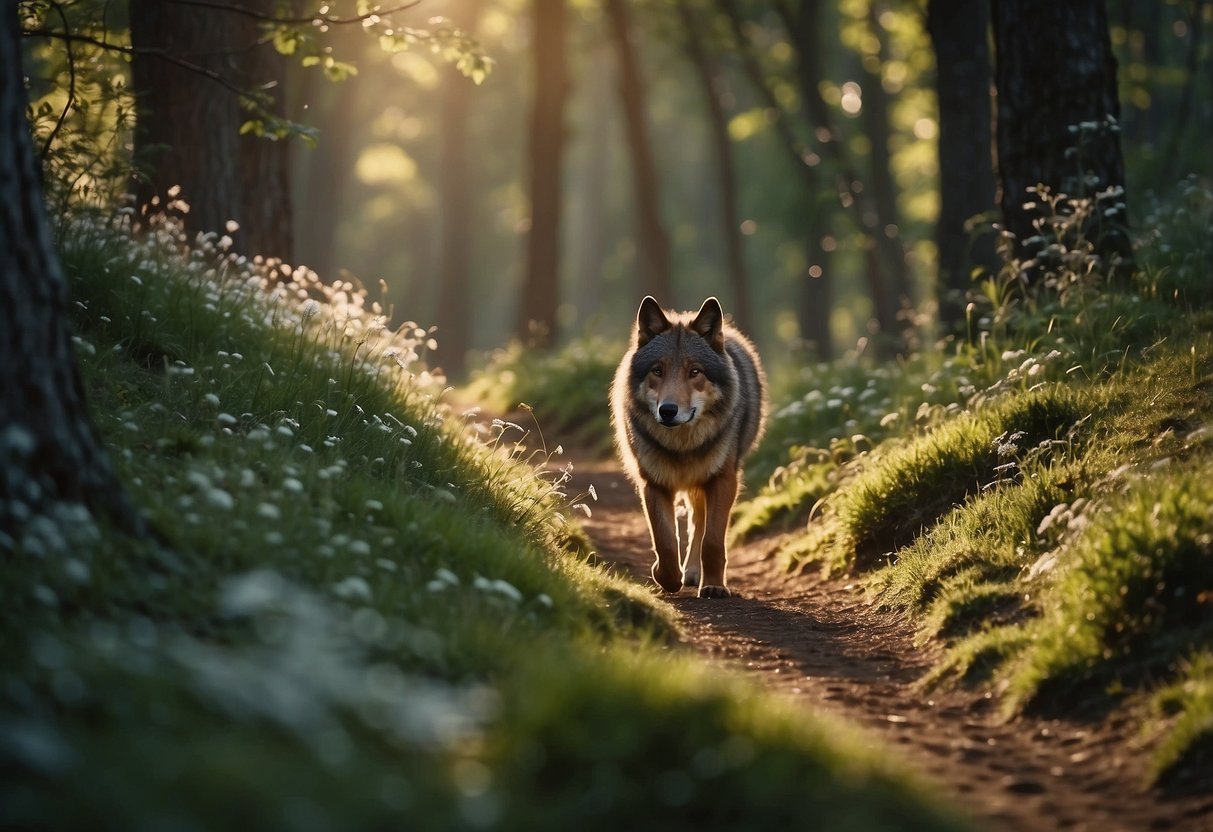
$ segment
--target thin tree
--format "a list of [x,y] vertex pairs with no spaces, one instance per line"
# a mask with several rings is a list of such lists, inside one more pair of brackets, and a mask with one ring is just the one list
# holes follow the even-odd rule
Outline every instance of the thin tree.
[[1018,256],[1026,261],[1038,252],[1036,220],[1039,216],[1039,202],[1029,190],[1041,185],[1070,198],[1099,198],[1099,210],[1093,211],[1083,233],[1115,273],[1117,263],[1127,264],[1131,257],[1124,197],[1125,173],[1119,137],[1120,108],[1116,78],[1117,66],[1111,47],[1104,0],[1015,0],[993,0],[992,17],[996,55],[998,168],[1001,188],[1000,203],[1005,227],[1013,237]]
[[701,31],[702,23],[686,0],[677,0],[677,9],[685,34],[685,47],[703,94],[707,112],[709,133],[715,158],[714,169],[721,195],[720,213],[720,228],[725,250],[726,275],[733,298],[731,306],[736,323],[743,329],[751,329],[752,319],[749,276],[745,261],[735,163],[732,142],[728,130],[728,115],[725,102],[730,96],[724,75],[719,64],[705,42],[705,34]]
[[531,215],[526,245],[526,264],[516,321],[516,335],[525,342],[541,346],[551,344],[556,336],[559,281],[559,246],[561,201],[561,170],[565,141],[564,113],[568,90],[566,47],[567,8],[564,0],[532,0],[533,42],[532,46],[534,97],[531,114],[529,156],[529,184]]
[[[441,137],[440,187],[441,225],[437,265],[438,295],[436,318],[438,329],[438,360],[448,378],[459,379],[464,375],[470,332],[470,274],[473,245],[472,224],[471,172],[467,147],[467,131],[473,84],[452,65],[442,69],[443,75],[439,133]],[[454,21],[469,32],[474,32],[482,7],[480,0],[464,0],[451,11]]]
[[971,271],[978,266],[993,274],[997,267],[992,233],[974,234],[967,230],[967,223],[976,215],[989,213],[995,206],[992,131],[991,67],[988,43],[989,9],[986,3],[963,0],[930,0],[927,11],[927,27],[936,56],[936,85],[939,113],[938,149],[940,209],[935,235],[938,249],[938,277],[937,292],[940,322],[945,329],[955,331],[964,321],[965,297],[971,283]]
[[285,118],[286,61],[267,40],[260,24],[285,10],[274,0],[247,0],[238,8],[215,4],[188,4],[162,0],[131,0],[132,87],[137,94],[136,156],[147,163],[135,193],[142,206],[178,185],[190,209],[186,219],[187,227],[199,232],[223,231],[228,220],[236,220],[241,230],[234,236],[241,251],[293,259],[293,226],[287,142],[241,134],[241,127],[251,116],[244,105],[255,91],[263,112],[272,117]]
[[88,414],[81,376],[71,344],[67,315],[68,304],[66,280],[52,245],[42,197],[41,181],[27,121],[18,20],[13,6],[0,13],[0,391],[0,551],[11,550],[20,538],[22,524],[30,517],[52,513],[56,505],[82,504],[123,531],[140,536],[148,534],[148,525],[127,498]]
[[[832,338],[830,332],[830,316],[833,294],[833,278],[824,244],[826,213],[818,197],[827,186],[821,168],[822,158],[801,135],[788,111],[781,106],[744,30],[742,17],[734,0],[716,0],[717,5],[730,24],[734,50],[740,61],[744,75],[772,119],[779,144],[787,155],[793,170],[800,179],[808,207],[803,220],[806,266],[796,309],[801,338],[822,361],[832,355]],[[817,20],[818,3],[809,1],[800,12],[807,27]],[[816,61],[816,51],[796,57],[803,61]],[[816,75],[819,71],[815,66],[808,71]]]
[[666,305],[673,304],[673,291],[670,270],[670,243],[660,212],[660,181],[649,135],[646,113],[647,108],[644,84],[634,41],[636,32],[625,0],[605,0],[604,5],[619,67],[619,88],[635,198],[635,224],[640,284],[637,288],[637,295],[653,295]]

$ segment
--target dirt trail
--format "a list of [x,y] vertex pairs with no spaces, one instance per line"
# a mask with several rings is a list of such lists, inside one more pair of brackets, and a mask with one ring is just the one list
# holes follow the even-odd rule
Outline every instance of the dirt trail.
[[[698,600],[689,589],[668,598],[678,611],[688,645],[723,665],[749,675],[768,689],[793,696],[813,712],[828,712],[862,727],[875,747],[891,749],[977,819],[979,827],[995,830],[1096,830],[1100,832],[1160,830],[1213,831],[1213,795],[1170,798],[1141,788],[1143,754],[1135,754],[1130,726],[1114,720],[1095,723],[1019,718],[1009,723],[1000,719],[992,691],[921,692],[914,684],[930,667],[932,656],[912,644],[911,630],[903,621],[865,605],[862,593],[845,582],[782,574],[769,557],[774,541],[766,540],[730,551],[729,586],[743,594],[741,598]],[[613,563],[640,582],[651,584],[649,538],[638,500],[625,477],[613,463],[576,464],[570,493],[580,493],[593,483],[599,498],[584,525],[603,560]]]

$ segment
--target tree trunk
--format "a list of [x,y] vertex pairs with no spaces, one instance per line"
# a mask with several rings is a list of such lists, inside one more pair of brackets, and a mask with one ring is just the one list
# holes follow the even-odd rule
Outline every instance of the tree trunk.
[[[745,76],[769,113],[774,113],[774,128],[794,170],[800,177],[806,201],[811,207],[804,218],[807,269],[820,268],[818,276],[808,274],[796,304],[797,321],[802,341],[815,347],[817,357],[823,360],[829,358],[832,352],[830,317],[833,294],[832,277],[822,243],[821,211],[815,207],[822,188],[820,170],[821,157],[798,137],[787,112],[779,103],[765,77],[760,63],[745,34],[740,12],[734,0],[717,0],[717,6],[729,22]],[[802,6],[799,18],[791,18],[810,29],[816,21],[819,7],[815,1]],[[816,51],[807,55],[798,54],[799,61],[816,61]],[[799,68],[802,73],[817,74],[819,69],[815,66]],[[812,124],[806,111],[805,120]]]
[[[312,72],[307,74],[305,85],[311,90],[305,99],[311,119],[322,125],[317,147],[311,148],[295,142],[295,153],[303,155],[299,162],[306,171],[302,192],[292,212],[296,221],[296,244],[294,256],[328,283],[337,278],[339,269],[335,251],[338,226],[343,215],[348,183],[355,164],[351,129],[359,103],[359,78],[351,78],[336,86]],[[322,84],[323,92],[314,88]]]
[[725,251],[726,276],[732,293],[733,318],[741,329],[749,330],[753,324],[750,299],[749,277],[745,263],[743,241],[740,229],[740,210],[733,147],[728,131],[728,117],[724,103],[727,95],[726,82],[718,64],[705,48],[699,22],[686,0],[678,0],[678,10],[687,36],[686,47],[700,83],[707,107],[709,131],[715,156],[714,168],[721,196],[720,225]]
[[1025,202],[1039,203],[1027,190],[1043,183],[1054,193],[1074,198],[1091,197],[1110,188],[1120,188],[1119,195],[1101,202],[1084,233],[1108,264],[1131,257],[1123,190],[1125,181],[1118,126],[1120,111],[1116,79],[1116,62],[1111,49],[1104,0],[1018,0],[994,0],[992,20],[997,54],[996,69],[998,109],[998,165],[1001,189],[1000,202],[1006,229],[1014,236],[1017,255],[1027,261],[1039,248],[1028,242],[1037,234],[1032,222],[1041,213],[1025,207]]
[[966,222],[975,215],[990,212],[994,207],[994,179],[992,157],[991,69],[988,46],[989,9],[986,3],[966,0],[931,0],[928,7],[927,25],[936,56],[936,84],[939,112],[938,154],[940,177],[940,210],[936,228],[938,255],[938,277],[937,290],[941,327],[954,332],[965,322],[964,311],[973,267],[980,266],[993,275],[998,267],[992,232],[975,235],[965,229]]
[[[241,230],[232,236],[239,251],[289,259],[293,258],[287,141],[239,135],[240,126],[248,116],[235,89],[257,89],[270,96],[269,112],[284,116],[285,62],[269,44],[261,43],[262,31],[247,15],[156,0],[131,0],[132,86],[137,96],[138,117],[135,133],[135,158],[145,172],[135,191],[140,205],[148,205],[155,196],[163,200],[170,187],[181,186],[181,197],[190,207],[185,226],[193,232],[224,231],[227,220],[236,220]],[[278,11],[275,0],[250,0],[242,6],[270,16]],[[182,61],[200,69],[179,65]]]
[[[441,154],[439,174],[440,180],[441,227],[437,271],[439,285],[436,315],[438,347],[437,360],[449,379],[458,381],[464,378],[467,353],[470,347],[470,268],[474,242],[472,217],[474,206],[471,197],[471,176],[467,147],[467,127],[474,84],[453,66],[444,66],[440,120]],[[453,22],[469,34],[474,34],[481,9],[480,0],[467,0],[450,11]]]
[[[279,258],[290,263],[294,258],[293,212],[290,169],[290,143],[288,139],[244,135],[238,137],[239,161],[239,202],[232,209],[240,224],[237,244],[248,254]],[[287,119],[286,87],[299,67],[267,43],[262,43],[265,34],[255,21],[237,14],[230,19],[236,42],[247,45],[236,56],[240,74],[245,84],[269,97],[267,108],[276,118]],[[289,7],[280,5],[277,0],[242,0],[242,5],[268,16],[296,11],[297,3],[292,2]]]
[[[614,62],[608,47],[603,44],[596,46],[590,61],[583,97],[585,103],[585,152],[580,177],[573,190],[578,206],[573,234],[574,283],[579,304],[579,321],[590,321],[601,309],[603,298],[603,263],[606,258],[607,242],[606,228],[608,190],[612,165],[610,135],[613,119]],[[634,303],[629,297],[628,307]]]
[[[867,256],[864,273],[875,316],[877,331],[891,337],[900,330],[897,318],[899,287],[907,283],[904,253],[900,243],[884,233],[886,226],[896,226],[895,220],[881,216],[882,206],[869,195],[833,120],[829,107],[821,95],[824,77],[818,45],[820,4],[815,0],[801,4],[796,10],[789,4],[780,5],[779,10],[795,52],[796,62],[796,79],[805,118],[817,139],[820,155],[833,161],[839,173],[836,180],[840,200],[858,229],[866,236],[868,245],[876,256]],[[879,139],[871,137],[873,148]],[[725,4],[732,8],[732,0]]]
[[[829,279],[829,256],[822,244],[823,229],[809,222],[811,229],[805,244],[806,268],[803,287],[799,293],[799,307],[797,314],[801,338],[810,355],[821,361],[829,361],[833,356],[833,344],[831,335],[830,320],[834,302],[832,283]],[[818,216],[823,212],[815,211]]]
[[659,179],[647,128],[645,94],[633,40],[634,30],[625,0],[603,0],[610,25],[610,31],[619,63],[619,89],[624,112],[625,130],[629,152],[635,196],[639,286],[637,295],[653,295],[664,305],[674,305],[670,268],[670,249],[668,237],[660,213]]
[[[901,238],[900,213],[897,204],[897,190],[891,170],[889,98],[884,89],[880,70],[871,71],[864,69],[865,82],[863,88],[862,123],[871,145],[868,185],[864,193],[875,212],[876,220],[871,230],[879,270],[883,273],[877,280],[883,291],[873,299],[878,309],[877,317],[886,336],[898,336],[910,323],[898,315],[903,303],[914,303],[910,272]],[[876,56],[882,63],[887,52],[885,32],[878,19],[876,4],[870,2],[868,10],[869,31],[880,45]]]
[[135,190],[140,206],[149,205],[154,198],[162,200],[173,185],[181,187],[181,196],[191,207],[185,223],[191,231],[222,231],[227,220],[233,219],[241,188],[238,168],[240,112],[237,97],[200,73],[175,64],[162,56],[170,55],[230,79],[234,74],[235,62],[228,16],[213,10],[178,5],[160,0],[130,0],[131,42],[136,51],[131,66],[132,87],[137,97],[137,124],[135,132],[135,159],[145,173]]
[[551,344],[556,338],[559,279],[559,256],[561,169],[565,136],[564,112],[568,89],[566,54],[566,0],[532,0],[534,96],[530,132],[530,171],[531,222],[527,240],[527,264],[517,317],[516,335],[525,342],[543,346]]
[[148,534],[145,521],[130,504],[88,415],[81,377],[70,342],[66,280],[51,243],[42,197],[42,189],[27,120],[18,23],[14,9],[0,13],[0,357],[0,543],[0,551],[14,549],[27,518],[47,514],[58,504],[83,504],[136,536]]

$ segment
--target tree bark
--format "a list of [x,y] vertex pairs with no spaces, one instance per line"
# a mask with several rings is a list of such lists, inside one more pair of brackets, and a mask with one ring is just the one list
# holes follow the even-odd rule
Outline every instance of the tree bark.
[[637,295],[653,295],[664,305],[674,305],[673,290],[670,272],[670,248],[668,236],[661,218],[659,180],[647,126],[644,88],[633,40],[634,30],[625,0],[604,0],[605,11],[610,23],[610,32],[619,64],[619,90],[624,112],[625,132],[629,152],[635,197],[639,287]]
[[42,198],[41,181],[27,121],[18,22],[14,9],[0,13],[0,391],[0,551],[13,549],[21,535],[21,527],[29,517],[48,514],[58,504],[82,504],[128,533],[142,536],[149,532],[144,520],[129,502],[89,417],[80,373],[71,345],[68,323],[66,280],[52,246]]
[[[237,243],[250,255],[261,254],[290,262],[294,259],[293,210],[290,168],[290,141],[285,138],[273,138],[244,135],[238,136],[239,162],[239,203],[232,208],[241,226]],[[256,22],[242,16],[235,16],[230,20],[239,42],[250,44],[236,55],[240,73],[248,85],[268,96],[268,111],[278,118],[287,119],[286,86],[300,69],[270,44],[261,42],[265,35]],[[270,16],[283,13],[284,7],[295,13],[298,4],[293,2],[288,8],[278,4],[278,0],[242,0],[242,5]]]
[[1116,61],[1111,48],[1104,0],[1017,0],[993,0],[992,17],[997,56],[996,69],[998,107],[997,145],[1001,208],[1006,229],[1014,236],[1017,255],[1026,262],[1039,248],[1028,242],[1037,234],[1033,224],[1040,211],[1024,207],[1026,202],[1038,202],[1028,189],[1042,183],[1054,193],[1074,198],[1091,197],[1106,189],[1120,188],[1120,196],[1101,202],[1084,233],[1107,263],[1131,258],[1123,189],[1126,181],[1119,137],[1120,110],[1116,78]]
[[686,35],[686,48],[699,80],[707,108],[709,132],[715,157],[714,169],[721,195],[721,202],[719,210],[721,235],[724,243],[726,275],[733,297],[731,306],[735,323],[747,332],[752,326],[750,281],[745,262],[743,240],[740,228],[740,211],[732,141],[728,132],[728,115],[725,109],[726,83],[720,68],[705,46],[699,22],[686,0],[678,0],[677,7]]
[[[443,78],[440,120],[440,181],[441,227],[437,271],[439,284],[436,316],[438,345],[437,360],[449,380],[462,380],[466,369],[466,358],[470,345],[470,275],[474,238],[472,234],[474,205],[471,196],[471,177],[467,147],[467,127],[474,84],[453,66],[442,67]],[[466,0],[451,11],[451,19],[464,31],[473,34],[482,8],[478,0]]]
[[[145,172],[135,188],[139,204],[148,205],[155,196],[163,200],[170,187],[181,186],[181,197],[190,207],[185,226],[195,232],[223,232],[228,219],[237,221],[241,230],[233,236],[238,250],[290,260],[293,256],[287,142],[238,134],[248,114],[241,108],[239,94],[200,72],[164,59],[167,54],[222,77],[228,84],[241,89],[259,89],[270,96],[269,112],[285,116],[283,90],[285,63],[269,44],[260,43],[261,31],[247,16],[212,8],[182,5],[164,0],[131,0],[132,88],[136,91],[138,116],[135,134],[135,158]],[[277,12],[276,0],[248,0],[243,6],[270,16]]]
[[559,290],[559,245],[561,200],[561,169],[565,139],[564,113],[568,90],[566,55],[566,0],[532,0],[534,97],[530,130],[529,171],[531,206],[531,221],[527,239],[527,263],[517,316],[516,334],[524,342],[542,346],[550,345],[556,339]]
[[[907,321],[898,317],[903,303],[913,303],[913,289],[904,246],[901,240],[901,223],[897,200],[897,190],[891,170],[889,101],[879,69],[872,71],[864,68],[865,82],[863,88],[862,123],[871,146],[868,185],[864,192],[876,216],[871,230],[873,247],[879,254],[873,265],[884,274],[873,279],[873,285],[880,285],[884,291],[872,299],[877,307],[877,317],[885,336],[895,336],[909,326]],[[880,45],[877,57],[883,64],[887,39],[883,28],[879,22],[875,3],[868,3],[868,24],[870,32]]]
[[[833,278],[822,243],[821,211],[816,206],[818,196],[822,189],[820,170],[821,157],[799,138],[787,111],[780,105],[744,32],[740,12],[734,0],[717,0],[717,6],[729,22],[745,76],[767,110],[774,118],[774,128],[794,170],[801,179],[806,202],[811,206],[804,217],[806,262],[809,270],[816,266],[820,269],[818,276],[807,274],[796,307],[797,321],[802,340],[815,348],[816,356],[823,361],[832,354],[832,339],[830,331],[830,306],[833,296]],[[798,21],[809,29],[815,21],[819,6],[815,1],[803,5]],[[816,61],[816,51],[806,55],[798,54],[799,61]],[[820,71],[815,65],[797,70],[815,75]],[[812,123],[806,112],[805,121]]]
[[940,175],[940,210],[937,222],[938,275],[937,290],[940,323],[946,331],[956,331],[965,321],[964,313],[973,267],[980,266],[993,275],[998,267],[992,231],[975,235],[966,230],[966,222],[973,216],[993,211],[995,190],[992,153],[991,68],[988,44],[989,10],[986,3],[963,0],[929,0],[927,23],[936,58],[936,85],[939,113],[938,159]]

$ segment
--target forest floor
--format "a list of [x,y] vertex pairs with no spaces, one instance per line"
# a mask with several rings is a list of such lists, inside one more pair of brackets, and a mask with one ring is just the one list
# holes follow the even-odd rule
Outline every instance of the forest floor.
[[[976,819],[979,827],[994,830],[1125,830],[1213,830],[1213,794],[1165,794],[1143,788],[1145,756],[1127,718],[1109,717],[1050,719],[1021,715],[1007,721],[999,712],[997,691],[989,689],[925,689],[920,682],[938,656],[914,643],[911,625],[866,603],[862,589],[846,579],[825,579],[813,574],[787,574],[770,557],[778,538],[768,537],[734,548],[729,555],[728,584],[741,598],[698,599],[690,589],[666,597],[677,610],[685,644],[725,670],[746,675],[765,688],[788,695],[816,713],[826,713],[855,725],[879,753],[895,754]],[[637,495],[614,462],[576,463],[568,494],[584,493],[592,483],[598,495],[591,518],[581,520],[601,559],[647,585],[652,558],[647,528]]]

